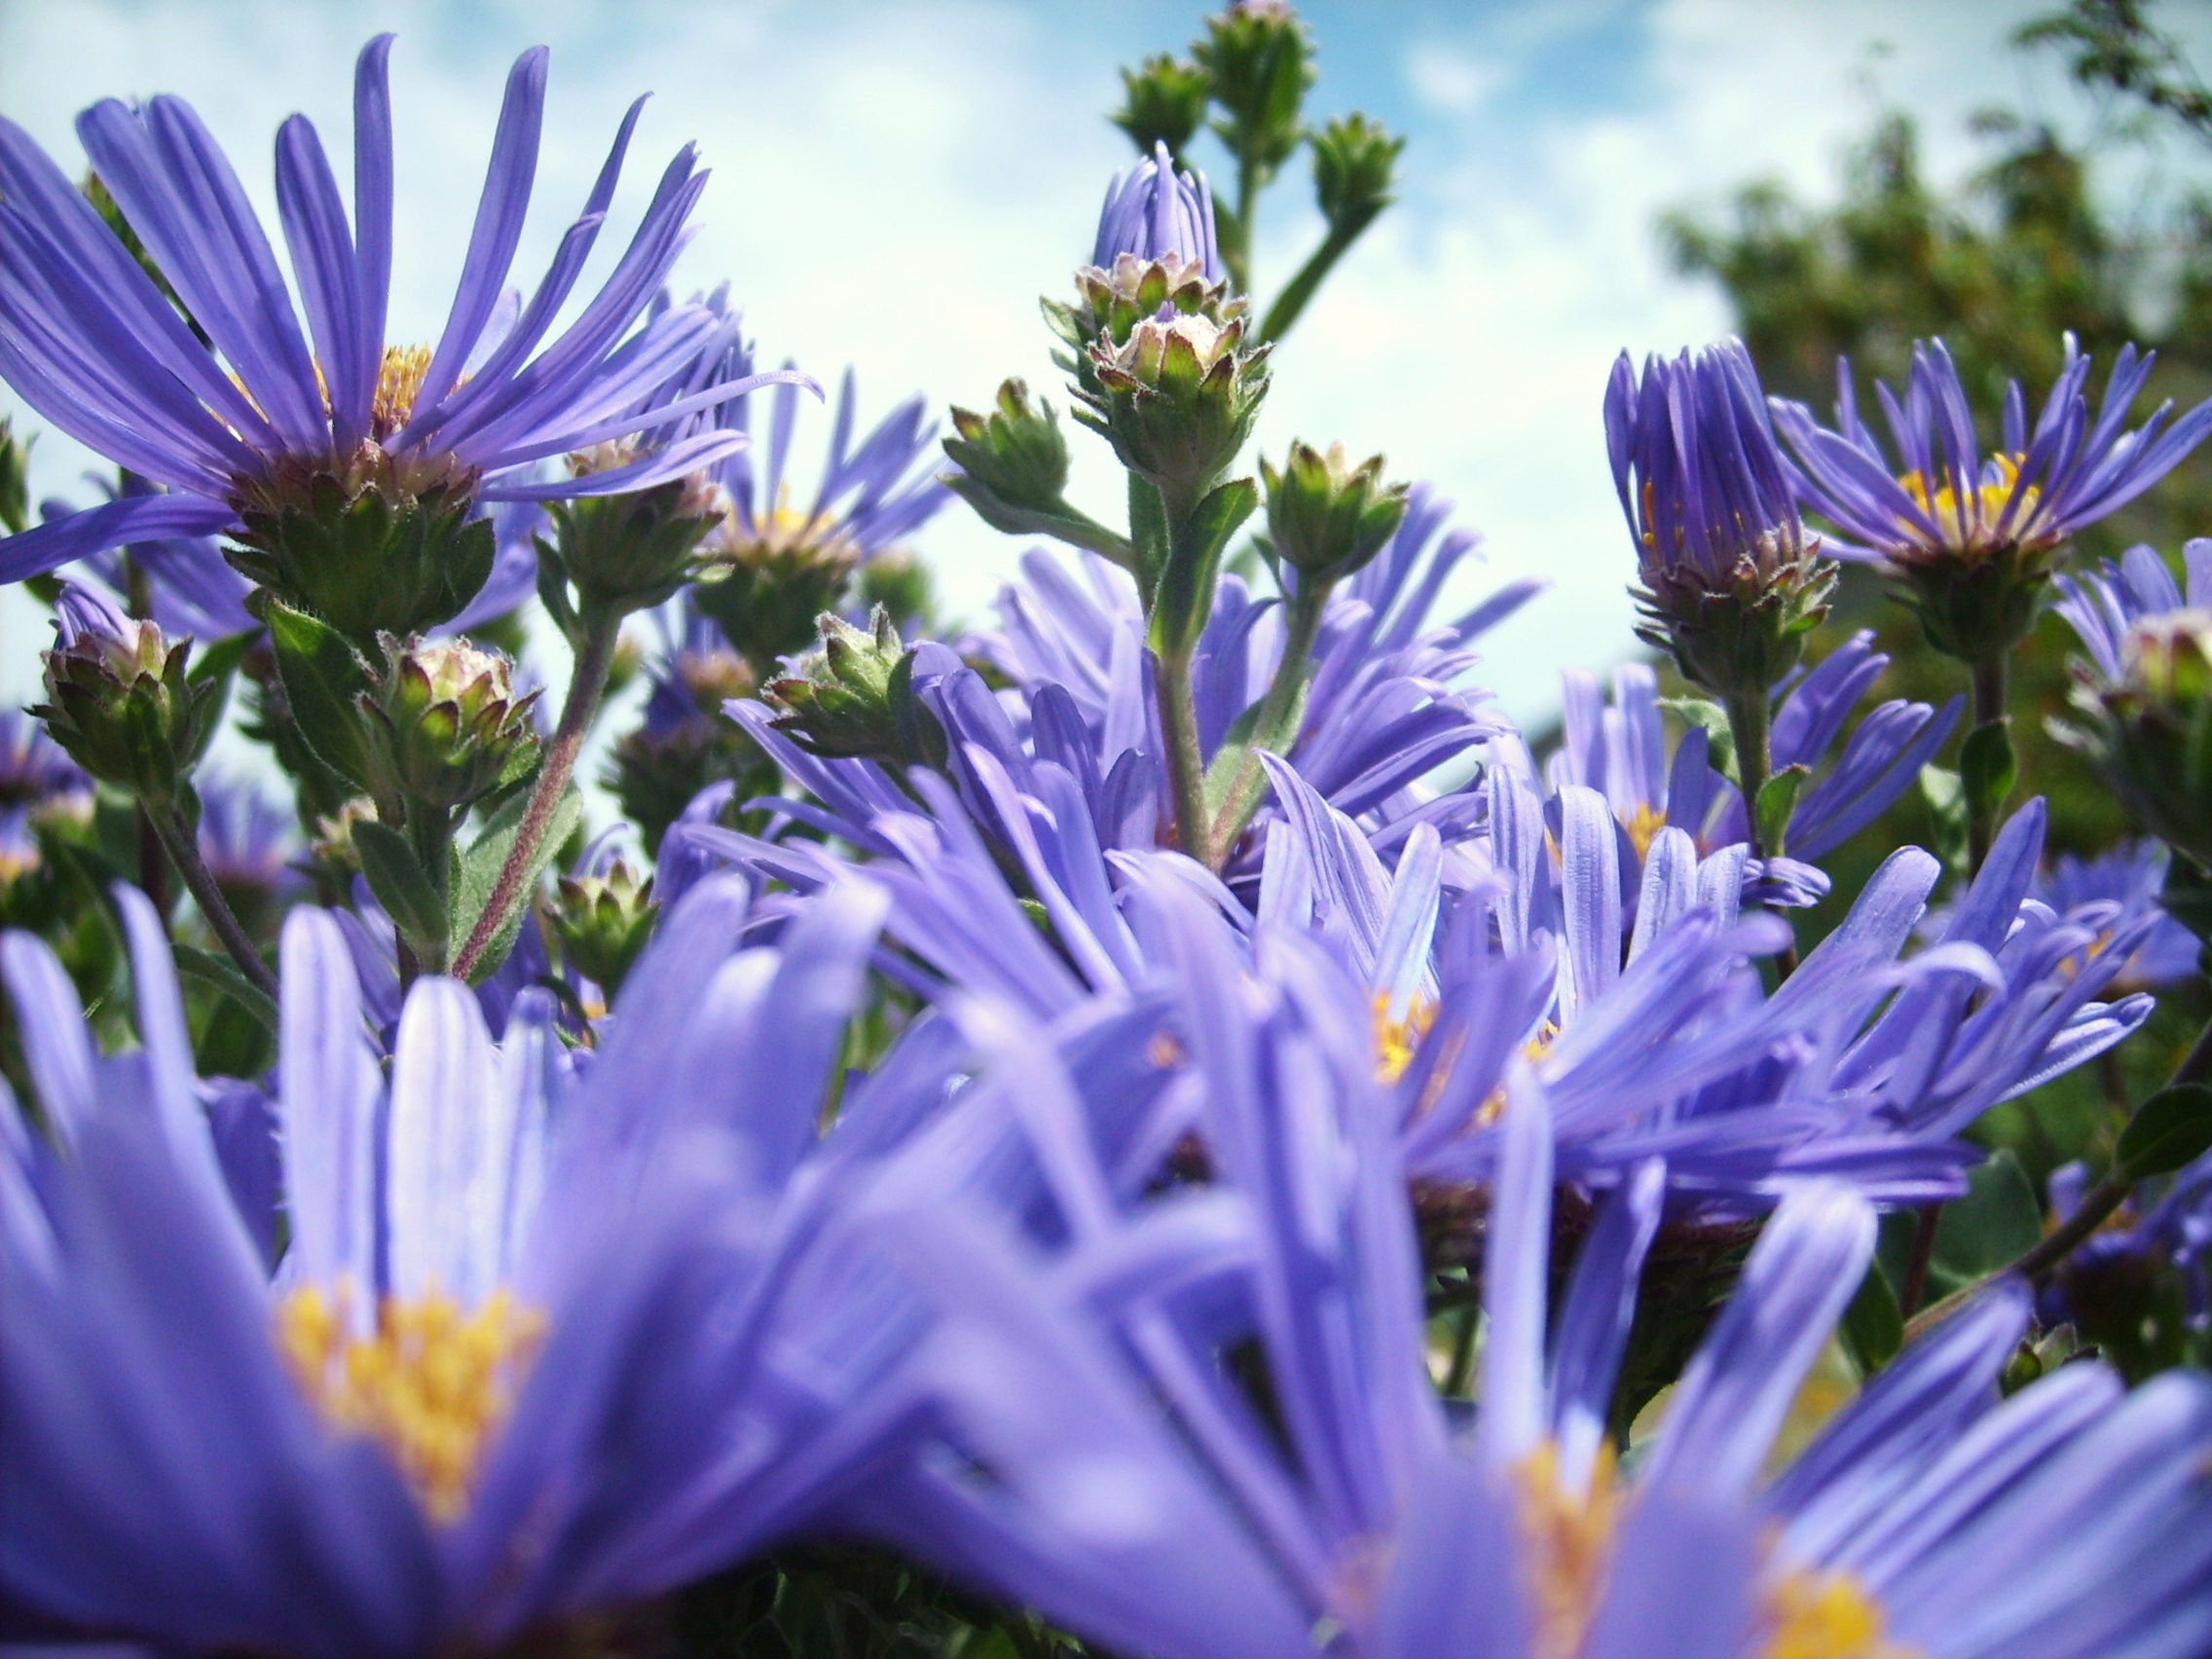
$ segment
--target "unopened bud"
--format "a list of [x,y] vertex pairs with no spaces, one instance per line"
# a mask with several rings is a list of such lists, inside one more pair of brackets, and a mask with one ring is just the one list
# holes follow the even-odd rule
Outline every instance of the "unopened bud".
[[437,810],[463,809],[529,765],[540,743],[530,714],[538,693],[515,694],[510,658],[464,642],[401,641],[383,641],[387,666],[374,702],[365,699],[370,730],[369,760],[372,788],[380,799],[421,803]]
[[1077,417],[1109,438],[1125,466],[1164,490],[1177,493],[1200,492],[1227,468],[1244,443],[1268,387],[1267,347],[1246,350],[1241,317],[1220,326],[1204,316],[1177,315],[1170,320],[1151,319],[1138,323],[1120,348],[1098,342],[1088,352],[1096,392],[1079,392],[1087,406]]
[[1333,444],[1325,454],[1303,442],[1294,443],[1281,470],[1262,461],[1270,541],[1276,556],[1307,579],[1331,582],[1351,574],[1372,560],[1395,533],[1406,512],[1407,486],[1382,483],[1383,459],[1377,455],[1352,467],[1341,444]]
[[768,700],[780,711],[773,723],[810,753],[825,757],[869,758],[900,767],[941,758],[942,741],[934,719],[914,699],[911,683],[912,660],[887,611],[877,608],[866,631],[827,613],[820,618],[821,650],[801,664],[802,673],[777,680],[767,686]]
[[129,790],[158,811],[187,797],[189,776],[212,734],[220,687],[211,682],[195,686],[187,677],[190,641],[169,645],[155,622],[130,619],[101,595],[74,583],[65,583],[55,609],[56,645],[44,654],[45,702],[31,711],[78,765],[97,780]]
[[1333,235],[1345,240],[1357,235],[1390,203],[1396,164],[1405,142],[1363,115],[1356,113],[1331,121],[1311,136],[1316,198]]
[[1211,76],[1196,63],[1179,61],[1164,54],[1146,59],[1139,69],[1124,69],[1124,96],[1123,108],[1110,119],[1127,134],[1140,152],[1149,153],[1161,144],[1172,154],[1181,154],[1199,129],[1211,91]]
[[650,938],[658,911],[651,876],[642,876],[617,855],[596,873],[566,876],[560,879],[551,911],[552,926],[571,966],[612,997]]

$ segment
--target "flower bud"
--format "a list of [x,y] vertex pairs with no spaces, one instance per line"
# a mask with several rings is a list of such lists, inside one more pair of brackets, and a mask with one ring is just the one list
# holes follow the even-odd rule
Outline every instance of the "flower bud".
[[733,782],[739,800],[776,793],[781,773],[747,732],[721,712],[728,701],[754,697],[759,689],[756,675],[737,654],[718,645],[715,648],[685,648],[654,673],[642,725],[615,742],[603,777],[628,821],[638,827],[643,845],[657,848],[666,831],[703,791],[719,783]]
[[1303,442],[1295,442],[1281,470],[1262,461],[1269,538],[1275,556],[1298,571],[1302,581],[1333,582],[1359,571],[1389,541],[1405,515],[1408,486],[1382,482],[1383,457],[1375,456],[1351,467],[1342,444],[1333,444],[1325,454]]
[[1209,281],[1220,281],[1226,274],[1218,256],[1211,193],[1203,173],[1177,168],[1166,145],[1158,144],[1152,156],[1118,174],[1110,186],[1101,212],[1089,268],[1111,269],[1124,254],[1144,262],[1175,260],[1197,267]]
[[223,555],[240,572],[290,607],[317,616],[357,645],[368,646],[382,634],[404,636],[442,625],[457,616],[485,585],[495,562],[495,532],[490,520],[475,514],[474,476],[397,461],[372,442],[357,456],[333,463],[285,462],[247,486],[235,502],[241,528]]
[[2076,722],[2058,728],[2058,735],[2090,756],[2129,815],[2149,832],[2212,870],[2212,611],[2184,609],[2141,619],[2122,641],[2119,673],[2110,680],[2079,666],[2072,700]]
[[887,611],[878,608],[865,632],[829,613],[820,618],[821,650],[802,665],[803,673],[770,682],[767,699],[780,711],[773,723],[811,754],[826,757],[871,758],[900,768],[942,759],[943,742],[933,718],[916,703],[911,688],[911,658]]
[[651,936],[658,911],[651,876],[642,876],[617,855],[598,872],[561,877],[549,916],[571,966],[612,998]]
[[1211,91],[1211,77],[1196,63],[1181,62],[1166,54],[1150,57],[1137,69],[1122,69],[1125,94],[1122,109],[1111,118],[1128,136],[1141,153],[1162,145],[1172,154],[1181,154],[1198,130]]
[[1069,451],[1051,406],[1041,400],[1032,405],[1025,382],[1011,378],[999,387],[996,409],[987,415],[957,407],[950,412],[955,433],[942,441],[946,456],[962,469],[945,480],[993,528],[1012,535],[1034,531],[1033,515],[1052,512],[1060,507],[1069,474]]
[[907,550],[894,546],[862,564],[854,587],[858,604],[871,612],[882,608],[905,631],[910,624],[926,623],[934,613],[935,600],[929,567]]
[[1139,322],[1119,348],[1100,340],[1088,352],[1097,390],[1078,392],[1087,406],[1077,418],[1108,437],[1125,466],[1170,494],[1198,495],[1229,466],[1244,443],[1269,383],[1265,363],[1269,348],[1245,350],[1242,317],[1218,325],[1203,315],[1177,315]]
[[[704,569],[709,560],[698,551],[700,543],[721,519],[718,488],[704,474],[696,474],[644,490],[616,495],[583,497],[548,504],[557,568],[574,587],[580,613],[620,616],[664,603]],[[639,459],[633,444],[607,444],[569,458],[571,472],[580,477],[633,463]]]
[[1207,35],[1193,47],[1198,62],[1211,77],[1213,98],[1229,114],[1225,141],[1239,155],[1251,157],[1266,175],[1272,173],[1293,152],[1302,134],[1300,111],[1306,91],[1314,78],[1311,46],[1305,25],[1285,0],[1241,0],[1206,20]]
[[858,550],[839,536],[814,541],[802,532],[720,547],[717,564],[691,591],[693,603],[721,628],[725,636],[756,673],[769,673],[780,659],[805,649],[814,638],[816,617],[840,607],[860,560]]
[[1406,142],[1363,115],[1357,113],[1334,119],[1311,136],[1316,199],[1335,238],[1347,240],[1361,232],[1390,203],[1396,162]]
[[1230,296],[1226,279],[1208,276],[1202,266],[1176,254],[1149,260],[1132,253],[1118,255],[1109,267],[1088,267],[1076,273],[1077,301],[1072,305],[1049,300],[1041,302],[1049,325],[1066,349],[1054,353],[1054,363],[1073,377],[1078,395],[1098,390],[1089,351],[1092,346],[1122,347],[1141,322],[1195,314],[1222,326],[1245,316],[1247,302]]
[[368,760],[372,790],[381,802],[419,802],[436,811],[462,810],[531,764],[540,742],[530,714],[538,694],[515,695],[510,658],[461,640],[442,642],[387,639],[382,642],[387,666],[373,699],[363,697],[369,729]]
[[165,811],[187,795],[189,774],[211,737],[220,700],[220,686],[212,681],[196,685],[187,679],[190,641],[169,645],[155,622],[129,619],[106,598],[74,583],[65,583],[56,606],[56,645],[44,654],[46,702],[31,711],[74,760],[94,779],[129,790],[154,811]]

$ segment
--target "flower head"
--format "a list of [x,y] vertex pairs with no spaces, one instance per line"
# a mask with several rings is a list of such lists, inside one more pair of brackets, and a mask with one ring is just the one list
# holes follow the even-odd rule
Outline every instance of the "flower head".
[[1109,272],[1124,254],[1146,263],[1172,260],[1198,269],[1208,282],[1223,280],[1226,274],[1218,253],[1210,187],[1201,171],[1178,169],[1165,142],[1156,142],[1151,155],[1114,177],[1101,210],[1090,265]]
[[561,332],[553,329],[604,223],[639,109],[631,107],[588,199],[540,283],[518,313],[500,305],[517,249],[542,125],[545,52],[527,52],[511,70],[482,201],[453,307],[434,346],[392,343],[387,332],[392,246],[392,125],[385,36],[362,52],[355,76],[355,197],[349,217],[319,136],[303,117],[286,122],[277,141],[277,189],[296,283],[290,289],[223,153],[191,106],[166,95],[134,108],[110,99],[83,113],[77,129],[101,181],[176,298],[174,307],[113,230],[18,126],[0,122],[0,372],[55,425],[165,489],[62,517],[0,544],[0,578],[18,579],[115,544],[221,532],[235,536],[241,570],[316,608],[356,639],[446,621],[476,594],[491,567],[490,534],[469,528],[476,501],[643,489],[728,453],[737,439],[714,433],[588,480],[537,481],[536,461],[682,417],[681,405],[639,410],[641,399],[709,339],[716,319],[697,308],[671,309],[634,329],[661,284],[705,179],[688,148],[673,160],[613,275]]
[[1877,387],[1892,440],[1888,449],[1861,420],[1848,363],[1839,361],[1836,426],[1825,429],[1802,404],[1773,399],[1775,423],[1795,456],[1805,502],[1831,522],[1844,538],[1830,549],[1841,557],[1872,560],[1902,576],[1936,649],[1970,660],[2011,647],[2032,623],[2037,603],[2070,537],[2153,487],[2212,431],[2212,400],[2169,424],[2170,402],[2132,431],[2124,424],[2152,367],[2152,354],[2120,350],[2093,419],[2087,394],[2091,362],[2067,336],[2064,367],[2030,429],[2025,395],[2016,382],[2007,389],[1998,450],[1984,455],[1959,372],[1941,340],[1916,344],[1903,400]]

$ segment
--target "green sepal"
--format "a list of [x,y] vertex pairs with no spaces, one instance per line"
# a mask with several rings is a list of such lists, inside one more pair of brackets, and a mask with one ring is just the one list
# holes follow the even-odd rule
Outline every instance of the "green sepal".
[[2017,761],[2008,720],[2001,719],[1977,726],[1967,737],[1961,749],[1959,776],[1968,812],[1981,822],[1994,824],[2017,782]]
[[1754,821],[1762,852],[1769,857],[1779,856],[1785,848],[1787,831],[1809,773],[1802,764],[1793,764],[1771,776],[1760,789],[1754,806]]
[[1954,871],[1965,870],[1969,856],[1969,832],[1965,791],[1959,773],[1930,763],[1923,766],[1919,777],[1920,791],[1930,811],[1932,847],[1946,866]]
[[1260,493],[1254,480],[1242,477],[1218,486],[1207,495],[1175,533],[1155,595],[1151,617],[1151,645],[1164,660],[1180,660],[1193,650],[1209,615],[1222,558],[1230,540],[1258,505]]
[[402,937],[415,946],[419,956],[429,956],[450,934],[445,903],[432,874],[424,869],[407,838],[387,825],[365,819],[352,825],[351,842],[359,858],[363,877]]
[[1708,741],[1708,762],[1731,782],[1738,782],[1731,720],[1726,708],[1716,701],[1696,697],[1661,698],[1659,707],[1674,714],[1688,725],[1704,732]]
[[361,700],[374,694],[368,667],[342,635],[313,616],[267,596],[262,608],[271,639],[279,680],[295,725],[316,758],[355,786],[366,788],[372,772]]
[[2212,1148],[2212,1087],[2200,1084],[2180,1084],[2160,1090],[2138,1107],[2119,1138],[2115,1156],[2115,1175],[2130,1183],[2167,1174],[2188,1164]]

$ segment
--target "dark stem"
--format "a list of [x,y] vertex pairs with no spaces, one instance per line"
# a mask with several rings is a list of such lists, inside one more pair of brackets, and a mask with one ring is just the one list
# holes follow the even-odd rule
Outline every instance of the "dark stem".
[[148,812],[146,822],[151,823],[203,914],[240,969],[254,985],[274,999],[278,995],[277,981],[229,905],[198,849],[197,843],[180,815],[173,807],[163,813]]
[[569,785],[577,756],[604,695],[619,630],[619,617],[593,621],[578,651],[560,721],[546,751],[514,842],[483,910],[453,965],[454,976],[466,981],[525,893],[539,847]]
[[1209,841],[1218,859],[1225,862],[1263,797],[1267,779],[1258,754],[1262,751],[1285,755],[1295,743],[1302,723],[1310,662],[1324,614],[1329,586],[1317,584],[1288,599],[1289,614],[1282,653],[1255,719],[1248,747],[1238,758],[1214,820]]
[[1921,1207],[1903,1280],[1899,1293],[1899,1309],[1904,1316],[1910,1317],[1919,1306],[1926,1290],[1942,1204],[1931,1203]]
[[[1972,730],[2005,721],[2008,699],[2009,656],[2001,649],[1982,658],[1972,667]],[[1969,835],[1970,876],[1978,873],[1986,860],[2005,802],[1997,799],[1984,803],[1969,798]]]

